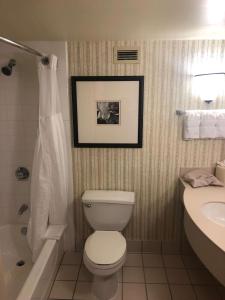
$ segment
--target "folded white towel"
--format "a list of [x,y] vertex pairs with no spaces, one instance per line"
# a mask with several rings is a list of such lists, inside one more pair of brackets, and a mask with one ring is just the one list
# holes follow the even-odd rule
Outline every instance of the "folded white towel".
[[184,139],[198,139],[199,137],[200,118],[200,114],[199,111],[195,110],[190,110],[185,112],[184,120],[184,124],[183,131]]
[[185,140],[192,139],[208,139],[225,138],[225,109],[221,110],[188,110],[185,112],[183,132],[183,136]]
[[213,123],[211,127],[210,125],[206,126],[200,125],[199,134],[199,138],[201,139],[205,139],[209,138],[210,139],[214,139],[218,137],[217,129]]
[[184,126],[183,131],[183,135],[185,140],[194,139],[198,139],[200,135],[199,132],[199,126]]
[[187,124],[199,124],[201,115],[201,111],[197,110],[187,110],[189,111],[185,111],[185,117]]
[[218,124],[217,127],[217,134],[218,138],[223,138],[224,140],[225,136],[225,123],[223,124]]

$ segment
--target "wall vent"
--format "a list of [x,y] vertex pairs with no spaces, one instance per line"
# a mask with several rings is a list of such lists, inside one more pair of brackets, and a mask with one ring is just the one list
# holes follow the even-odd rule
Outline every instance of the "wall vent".
[[114,63],[140,63],[140,49],[137,47],[115,47],[114,50]]

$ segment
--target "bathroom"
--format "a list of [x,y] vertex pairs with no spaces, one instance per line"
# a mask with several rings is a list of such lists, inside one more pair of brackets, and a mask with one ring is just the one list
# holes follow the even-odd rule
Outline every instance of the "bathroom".
[[[0,42],[0,68],[6,66],[12,58],[16,61],[10,76],[0,73],[0,163],[1,167],[0,210],[0,269],[0,300],[14,300],[97,299],[93,290],[93,274],[88,271],[82,258],[86,240],[93,231],[87,221],[82,200],[85,191],[95,190],[134,192],[135,202],[128,224],[122,232],[126,240],[127,254],[123,265],[118,272],[118,284],[115,296],[101,299],[126,300],[210,300],[225,299],[224,287],[211,274],[190,245],[184,231],[184,210],[179,182],[181,169],[192,168],[215,169],[216,162],[225,160],[225,139],[183,139],[183,116],[175,114],[177,110],[214,110],[225,109],[225,93],[219,89],[214,102],[206,103],[193,89],[193,75],[214,72],[225,72],[225,19],[218,25],[219,16],[213,25],[206,19],[200,19],[206,8],[186,1],[179,7],[171,0],[166,4],[161,1],[156,5],[155,1],[146,2],[134,1],[132,8],[127,0],[122,4],[117,1],[102,5],[103,0],[89,1],[66,1],[52,5],[52,1],[46,1],[46,7],[33,1],[17,4],[12,1],[1,1],[0,6],[1,25],[0,36],[27,46],[45,55],[56,55],[58,59],[57,75],[62,117],[65,131],[68,166],[68,205],[67,228],[58,228],[67,236],[63,238],[54,232],[48,232],[41,254],[33,260],[26,234],[21,234],[23,228],[27,229],[31,211],[31,183],[34,152],[38,129],[40,89],[37,68],[37,57],[9,44]],[[113,145],[84,147],[75,140],[74,86],[70,78],[96,76],[145,78],[140,83],[143,89],[142,106],[142,142],[136,147],[121,147]],[[138,50],[138,62],[115,62],[115,50]],[[18,180],[14,174],[19,167],[26,167],[30,173],[28,179]],[[181,19],[173,23],[174,16],[171,7],[178,10]],[[4,282],[11,281],[11,295],[4,289]],[[5,267],[3,256],[7,256],[9,260]],[[21,261],[26,263],[21,266],[15,266]],[[113,21],[118,16],[118,25]],[[168,16],[162,12],[168,9]],[[126,14],[129,6],[130,15]]]

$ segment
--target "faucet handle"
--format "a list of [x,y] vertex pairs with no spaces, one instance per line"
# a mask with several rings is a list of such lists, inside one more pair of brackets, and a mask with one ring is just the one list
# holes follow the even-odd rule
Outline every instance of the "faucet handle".
[[18,167],[15,172],[15,177],[16,175],[17,180],[22,181],[20,180],[25,180],[29,178],[29,172],[27,168],[23,167]]
[[22,215],[27,209],[28,211],[28,205],[26,204],[22,204],[18,211],[18,215]]

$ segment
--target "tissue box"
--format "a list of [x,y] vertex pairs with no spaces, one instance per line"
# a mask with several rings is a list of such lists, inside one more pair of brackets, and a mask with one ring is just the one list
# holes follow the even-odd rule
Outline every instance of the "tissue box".
[[216,166],[216,170],[215,175],[217,178],[218,179],[225,185],[225,167],[221,166],[217,165],[219,166]]

